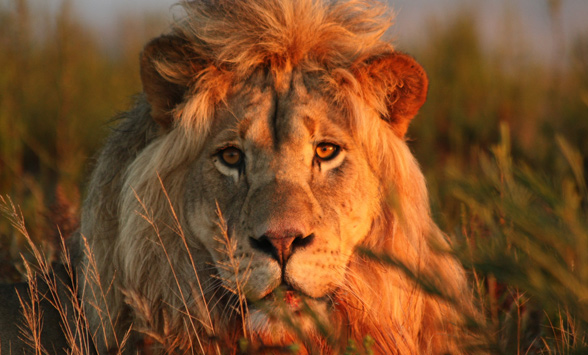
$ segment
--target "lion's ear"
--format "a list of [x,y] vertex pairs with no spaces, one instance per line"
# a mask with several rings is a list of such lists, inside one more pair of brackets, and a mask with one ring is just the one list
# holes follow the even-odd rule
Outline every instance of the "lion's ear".
[[164,35],[153,40],[146,45],[141,55],[141,66],[140,73],[144,92],[151,107],[151,114],[153,119],[165,128],[169,128],[173,122],[172,111],[183,99],[191,78],[197,75],[197,65],[193,54],[187,41],[177,36],[169,35]]
[[396,135],[403,138],[411,121],[425,102],[428,88],[428,78],[423,68],[411,57],[402,53],[394,52],[388,55],[367,61],[359,74],[364,80],[363,85],[367,84],[372,95],[379,96],[378,101],[385,100],[386,108],[382,118],[389,122]]

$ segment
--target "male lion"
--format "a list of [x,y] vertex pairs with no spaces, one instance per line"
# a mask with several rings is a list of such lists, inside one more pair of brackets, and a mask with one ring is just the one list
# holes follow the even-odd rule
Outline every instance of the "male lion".
[[[276,351],[295,342],[301,352],[341,352],[350,339],[359,344],[370,337],[367,346],[378,353],[394,354],[457,353],[462,323],[459,313],[471,306],[463,269],[444,250],[448,244],[431,219],[424,179],[404,140],[409,123],[425,100],[428,82],[425,72],[410,56],[394,51],[392,45],[380,40],[390,22],[381,6],[366,0],[205,0],[183,2],[187,14],[169,33],[151,41],[141,55],[141,75],[144,93],[111,135],[98,160],[83,209],[81,247],[87,251],[78,273],[85,285],[82,294],[99,353],[149,346],[151,352],[210,352],[228,348],[237,351]],[[444,299],[426,294],[414,278],[425,278],[446,293]],[[370,256],[370,251],[393,261],[397,268]]]

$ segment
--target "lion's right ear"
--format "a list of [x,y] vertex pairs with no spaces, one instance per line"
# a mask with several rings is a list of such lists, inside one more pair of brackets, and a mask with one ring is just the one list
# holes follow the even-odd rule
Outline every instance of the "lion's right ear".
[[141,66],[140,73],[144,92],[151,107],[151,114],[153,119],[165,128],[169,128],[173,123],[172,111],[183,99],[190,81],[197,73],[197,64],[188,42],[180,37],[172,35],[164,35],[153,40],[146,45],[141,55]]
[[423,68],[411,57],[401,52],[393,52],[386,55],[369,59],[356,69],[355,74],[370,97],[375,97],[375,102],[385,102],[386,107],[383,111],[382,118],[389,123],[396,135],[403,138],[407,131],[409,124],[426,100],[428,85],[428,78]]

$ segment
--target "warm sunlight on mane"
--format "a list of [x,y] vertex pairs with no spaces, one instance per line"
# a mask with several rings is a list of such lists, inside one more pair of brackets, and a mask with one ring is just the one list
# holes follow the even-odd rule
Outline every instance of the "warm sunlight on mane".
[[[186,15],[167,34],[148,43],[141,58],[141,75],[145,94],[125,116],[100,156],[84,208],[82,231],[92,250],[79,274],[87,275],[95,259],[100,280],[87,280],[86,301],[90,324],[99,335],[98,351],[118,349],[128,329],[132,328],[129,352],[146,336],[155,342],[154,350],[207,352],[224,346],[234,350],[240,337],[246,337],[251,350],[300,343],[304,352],[339,352],[351,339],[360,344],[367,335],[374,338],[373,351],[389,354],[461,353],[459,346],[465,335],[461,314],[472,312],[471,299],[462,267],[449,254],[447,241],[431,219],[425,180],[404,139],[408,125],[426,99],[428,81],[424,71],[413,58],[398,52],[381,38],[392,21],[382,5],[373,1],[265,0],[183,2]],[[285,313],[295,326],[274,315],[282,299],[287,301]],[[421,282],[441,290],[441,297],[428,294],[419,287]],[[323,146],[333,154],[323,159],[314,153]],[[228,148],[236,162],[223,161]],[[327,324],[326,335],[315,322]],[[311,318],[300,304],[307,304]]]

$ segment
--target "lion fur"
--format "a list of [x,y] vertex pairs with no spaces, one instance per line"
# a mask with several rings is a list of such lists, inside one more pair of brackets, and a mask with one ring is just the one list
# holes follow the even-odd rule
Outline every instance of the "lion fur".
[[[379,3],[357,0],[337,2],[312,0],[184,1],[186,14],[169,33],[146,47],[141,61],[145,93],[138,97],[135,107],[121,116],[120,124],[113,131],[97,161],[83,209],[81,245],[88,252],[78,272],[83,284],[89,323],[97,335],[98,349],[135,349],[137,340],[149,335],[168,350],[207,352],[220,342],[235,344],[245,328],[202,296],[202,286],[216,283],[218,276],[209,270],[216,261],[189,234],[189,218],[211,219],[209,215],[187,215],[185,191],[192,183],[190,169],[203,151],[219,107],[225,103],[230,92],[255,76],[260,67],[269,72],[277,92],[287,90],[293,71],[312,72],[315,83],[334,102],[338,103],[349,120],[351,135],[360,146],[371,170],[380,182],[378,207],[369,232],[358,246],[392,255],[418,277],[428,278],[445,293],[449,301],[427,294],[407,274],[358,252],[350,256],[344,281],[331,296],[336,304],[333,318],[338,318],[345,338],[360,342],[367,334],[374,338],[377,353],[399,354],[460,353],[459,341],[464,329],[462,314],[473,311],[464,270],[447,252],[449,243],[431,219],[425,180],[404,139],[408,124],[426,97],[426,78],[421,68],[409,76],[402,76],[415,68],[412,61],[396,55],[392,46],[381,39],[391,20]],[[317,347],[327,352],[330,346],[314,332]],[[211,229],[217,227],[217,220],[208,220]],[[124,343],[127,331],[132,328],[132,337]],[[392,61],[398,73],[388,73]],[[410,91],[415,84],[423,87]]]

